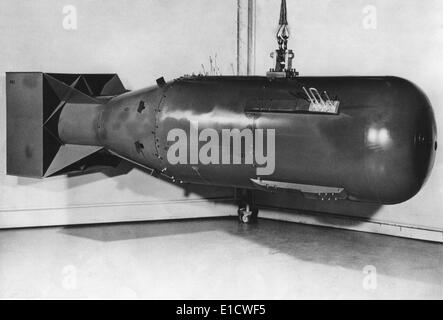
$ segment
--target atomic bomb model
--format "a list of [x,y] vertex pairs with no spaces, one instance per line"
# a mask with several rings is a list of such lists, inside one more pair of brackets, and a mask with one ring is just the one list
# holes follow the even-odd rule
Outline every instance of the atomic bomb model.
[[[394,204],[408,200],[420,190],[432,168],[437,145],[435,121],[432,108],[425,94],[411,82],[397,77],[301,77],[292,67],[293,52],[287,48],[288,34],[285,4],[283,0],[280,18],[280,28],[277,34],[278,48],[274,53],[276,63],[266,76],[187,76],[167,82],[161,77],[155,86],[135,91],[126,90],[116,74],[93,74],[7,73],[7,174],[20,176],[45,177],[86,167],[92,163],[118,158],[149,169],[154,173],[179,184],[192,183],[213,186],[230,186],[245,190],[292,191],[320,201],[338,201],[343,199],[384,204]],[[247,222],[258,210],[247,195],[238,210],[242,219]]]

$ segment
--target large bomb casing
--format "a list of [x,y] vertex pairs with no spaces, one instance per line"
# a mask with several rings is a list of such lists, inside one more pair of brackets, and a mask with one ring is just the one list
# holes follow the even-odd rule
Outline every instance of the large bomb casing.
[[[183,77],[167,83],[159,80],[156,86],[128,92],[115,74],[85,74],[7,73],[7,174],[37,177],[45,177],[68,170],[76,164],[85,165],[85,161],[100,154],[100,159],[118,157],[157,172],[177,183],[192,183],[274,191],[290,191],[301,192],[307,197],[328,201],[344,199],[385,204],[399,203],[412,197],[420,190],[432,168],[437,147],[435,121],[431,105],[422,91],[409,81],[394,77],[293,77],[289,78],[216,76],[199,76]],[[235,150],[235,137],[227,135],[231,145],[222,144],[225,132],[252,133],[252,142],[248,137],[240,135],[241,149]],[[181,162],[171,161],[171,155],[177,155],[178,132],[182,133],[186,142],[179,150]],[[257,156],[260,139],[269,161],[264,165]],[[212,161],[201,158],[205,153],[210,154]],[[212,144],[209,153],[207,147],[210,140]],[[272,168],[264,174],[262,168]]]
[[[436,127],[433,112],[428,100],[421,90],[407,80],[394,77],[302,77],[274,79],[265,77],[218,77],[196,76],[182,78],[153,87],[116,96],[105,104],[95,106],[86,111],[74,105],[63,109],[58,127],[60,138],[66,143],[102,146],[115,154],[138,164],[160,171],[178,182],[254,188],[299,190],[309,196],[324,200],[347,199],[388,204],[402,202],[412,197],[419,191],[432,167],[436,148]],[[207,141],[199,141],[198,146],[192,146],[192,141],[198,141],[198,133],[207,128],[214,129],[222,138],[222,131],[227,129],[250,130],[255,133],[257,129],[275,129],[275,169],[271,175],[258,176],[256,163],[214,163],[204,164],[195,160],[196,154]],[[168,151],[176,141],[168,141],[168,134],[175,129],[182,129],[188,138],[186,163],[171,164],[168,158]],[[305,88],[314,88],[339,103],[338,113],[309,111],[310,101]],[[238,155],[231,149],[231,158],[246,159],[245,149]],[[226,151],[219,140],[219,155]]]

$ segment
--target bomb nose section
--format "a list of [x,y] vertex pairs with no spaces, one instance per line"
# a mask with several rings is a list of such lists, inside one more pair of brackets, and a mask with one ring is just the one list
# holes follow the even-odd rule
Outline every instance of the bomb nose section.
[[432,108],[428,100],[426,99],[421,108],[416,121],[416,132],[414,136],[415,156],[414,158],[416,175],[419,183],[423,185],[432,170],[438,145],[437,144],[437,132],[435,119]]
[[[388,91],[391,95],[391,104],[385,107],[383,116],[375,119],[383,119],[381,124],[375,120],[375,129],[369,128],[367,132],[367,140],[368,146],[371,150],[367,159],[368,176],[373,177],[375,183],[370,186],[375,192],[377,202],[384,204],[397,204],[408,200],[417,194],[424,184],[432,171],[437,147],[437,132],[435,119],[432,107],[429,100],[420,88],[411,82],[401,78],[389,78]],[[375,147],[371,145],[371,141],[376,143]]]
[[[395,201],[394,203],[405,201],[411,198],[418,193],[425,183],[432,170],[434,163],[437,146],[437,132],[435,119],[432,107],[427,97],[416,85],[409,86],[410,102],[408,110],[408,118],[403,125],[407,126],[405,131],[409,141],[405,140],[405,144],[409,146],[401,149],[404,150],[409,150],[405,153],[399,152],[408,164],[398,171],[404,178],[397,181],[402,181],[403,187],[399,186],[398,189],[403,191],[402,197],[401,201]],[[407,105],[406,102],[403,106]]]

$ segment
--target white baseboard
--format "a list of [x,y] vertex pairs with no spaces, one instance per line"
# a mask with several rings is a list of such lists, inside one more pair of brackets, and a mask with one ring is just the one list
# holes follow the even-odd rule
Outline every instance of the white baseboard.
[[218,198],[216,199],[178,200],[174,201],[155,201],[135,203],[102,204],[96,205],[74,206],[59,208],[48,208],[9,210],[4,210],[0,211],[0,229],[67,225],[110,223],[161,220],[199,218],[229,216],[236,212],[236,206],[232,204],[233,198]]
[[[174,201],[156,201],[136,203],[125,203],[76,206],[61,208],[48,208],[13,210],[0,211],[0,229],[49,226],[107,223],[167,220],[235,216],[237,209],[233,198],[221,198],[215,199],[178,200]],[[326,213],[307,212],[298,210],[284,211],[274,208],[260,208],[259,218],[299,223],[304,224],[388,235],[443,243],[443,230],[435,229],[426,229],[408,225],[391,223]]]
[[303,224],[328,227],[349,230],[380,234],[408,238],[437,242],[443,243],[443,230],[437,229],[427,229],[416,227],[411,225],[397,224],[388,222],[364,219],[338,215],[334,214],[298,211],[283,212],[272,208],[261,208],[259,215],[260,218],[299,223]]

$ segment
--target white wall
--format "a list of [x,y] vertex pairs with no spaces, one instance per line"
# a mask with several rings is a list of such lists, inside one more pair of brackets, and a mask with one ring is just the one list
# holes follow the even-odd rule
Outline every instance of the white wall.
[[[75,223],[212,216],[226,215],[236,210],[222,200],[233,197],[233,189],[193,188],[187,196],[183,189],[152,177],[137,169],[110,179],[104,172],[69,178],[62,176],[41,180],[21,178],[5,175],[6,114],[5,109],[5,71],[38,71],[68,73],[118,73],[127,89],[135,89],[154,84],[157,78],[164,76],[166,80],[183,75],[202,72],[202,63],[209,71],[209,57],[217,54],[218,66],[223,74],[232,74],[236,61],[236,0],[221,1],[201,0],[184,1],[178,0],[62,0],[2,0],[0,4],[0,206],[0,227],[28,226]],[[63,9],[67,4],[76,7],[78,20],[76,30],[65,30],[62,23],[65,16]]]
[[[236,0],[213,1],[209,0],[140,0],[72,1],[49,0],[41,1],[9,0],[0,2],[0,129],[0,227],[8,227],[26,225],[78,223],[171,218],[235,214],[235,209],[222,200],[232,197],[232,190],[196,188],[187,195],[182,189],[151,177],[137,169],[111,179],[107,176],[113,172],[98,173],[66,179],[62,176],[43,180],[37,180],[5,176],[5,71],[92,72],[117,72],[130,90],[152,84],[157,77],[164,76],[168,79],[187,73],[202,71],[201,63],[209,70],[209,55],[217,55],[222,74],[231,74],[236,66]],[[439,0],[393,0],[387,1],[363,0],[288,0],[288,12],[292,35],[290,43],[296,54],[296,68],[304,75],[395,75],[407,78],[421,86],[428,95],[434,107],[438,127],[443,121],[443,94],[440,88],[443,81],[443,25],[440,18],[443,14],[443,2]],[[293,210],[289,220],[372,231],[371,227],[365,228],[363,220],[386,226],[398,226],[400,231],[409,226],[416,229],[443,231],[443,158],[437,151],[437,161],[431,176],[424,188],[415,198],[403,204],[383,207],[346,202],[331,206],[318,202],[308,201],[298,196],[265,194],[258,198],[264,205],[320,211],[320,214],[299,217]],[[280,0],[257,0],[256,74],[263,75],[273,63],[268,54],[275,49],[274,35],[278,19]],[[64,30],[62,8],[68,4],[75,5],[78,15],[78,28],[74,31]],[[369,4],[377,8],[377,26],[376,30],[363,28],[364,10]],[[263,216],[285,219],[282,210],[271,209],[263,212]],[[345,219],[332,219],[325,212],[345,215]]]
[[[288,19],[292,35],[288,46],[295,50],[295,64],[301,75],[393,75],[406,78],[416,83],[426,92],[434,108],[438,131],[442,132],[443,114],[443,1],[439,0],[308,0],[288,0]],[[331,206],[320,202],[308,201],[296,196],[275,196],[263,195],[259,197],[266,205],[313,210],[351,216],[384,223],[407,225],[424,229],[443,230],[443,162],[442,151],[438,149],[436,163],[431,176],[427,183],[417,196],[402,204],[383,207],[346,202]],[[263,74],[274,64],[269,55],[276,47],[275,37],[278,21],[280,0],[257,0],[256,74]],[[369,5],[375,7],[377,15],[377,29],[368,29],[363,26],[368,16]],[[347,225],[357,225],[362,222],[352,220],[345,223]],[[322,218],[320,214],[317,220],[321,223]]]

